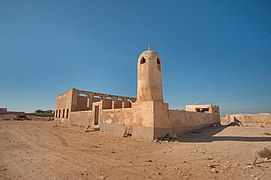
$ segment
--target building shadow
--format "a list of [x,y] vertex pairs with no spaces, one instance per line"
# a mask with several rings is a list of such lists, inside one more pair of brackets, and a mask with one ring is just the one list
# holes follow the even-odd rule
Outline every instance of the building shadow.
[[242,136],[228,136],[230,135],[224,136],[219,136],[221,135],[215,136],[216,135],[220,132],[231,126],[235,125],[237,124],[231,124],[226,126],[208,127],[197,131],[181,134],[177,140],[176,138],[176,141],[181,142],[206,142],[225,141],[235,141],[254,142],[266,142],[270,141],[271,143],[271,137],[262,137]]

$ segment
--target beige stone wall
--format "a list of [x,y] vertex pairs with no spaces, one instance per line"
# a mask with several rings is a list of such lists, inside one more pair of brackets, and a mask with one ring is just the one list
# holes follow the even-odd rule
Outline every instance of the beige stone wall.
[[88,109],[87,106],[87,104],[88,98],[83,96],[77,96],[77,103],[76,110],[79,111],[83,111]]
[[165,136],[170,133],[174,133],[178,134],[191,131],[200,129],[204,127],[209,126],[213,124],[219,124],[220,122],[220,117],[218,116],[219,112],[215,114],[213,113],[191,112],[183,110],[170,110],[168,109],[168,105],[165,103],[160,103],[156,102],[155,104],[154,102],[154,138],[157,138]]
[[102,101],[102,109],[112,109],[112,100],[105,99],[103,100]]
[[124,109],[105,109],[101,111],[100,118],[100,123],[109,124],[127,124],[127,125],[131,124],[131,120],[133,119],[133,109],[131,108],[126,108]]
[[[55,116],[55,120],[62,121],[69,118],[69,115],[71,111],[74,107],[73,103],[74,89],[72,89],[68,91],[67,92],[57,96],[56,99],[56,105]],[[64,114],[64,118],[63,115],[63,111],[65,111]],[[68,115],[67,113],[68,111]]]
[[100,123],[99,125],[102,131],[107,131],[115,133],[115,134],[124,135],[125,132],[131,133],[133,137],[140,138],[149,139],[153,139],[154,135],[153,133],[154,123],[154,112],[153,107],[154,102],[153,101],[149,101],[147,102],[133,103],[132,108],[112,109],[103,109],[100,113]]
[[180,130],[184,132],[186,131],[190,131],[191,127],[193,130],[193,127],[197,128],[197,126],[202,126],[209,125],[215,123],[219,123],[220,121],[220,119],[215,117],[214,115],[209,113],[191,112],[179,110],[170,110],[169,113],[170,120],[173,125],[173,128],[181,127],[182,130]]
[[164,114],[168,114],[168,119],[165,115],[161,117],[160,114],[157,114],[157,117],[160,117],[155,119],[155,123],[156,125],[154,131],[154,138],[157,138],[165,136],[170,133],[174,133],[178,134],[182,133],[196,130],[209,126],[213,124],[219,124],[220,120],[216,115],[209,113],[190,112],[182,110],[169,110],[168,113],[164,113]]
[[[130,133],[133,137],[140,138],[149,139],[149,140],[165,136],[170,133],[175,133],[177,134],[190,131],[196,130],[210,125],[214,123],[219,123],[219,118],[213,114],[209,113],[193,112],[182,111],[176,110],[168,110],[168,103],[156,102],[152,101],[138,102],[132,104],[132,108],[110,109],[103,109],[102,107],[104,103],[101,101],[93,103],[93,107],[99,106],[99,122],[98,127],[103,131],[112,132],[118,135],[122,136],[126,133]],[[71,112],[69,120],[67,120],[70,124],[74,124],[85,127],[88,126],[92,127],[95,113],[89,110],[87,111],[79,111]]]
[[68,121],[71,125],[76,125],[84,127],[91,126],[92,126],[93,122],[93,112],[90,110],[86,111],[78,111],[72,112],[70,113],[70,117]]
[[259,126],[262,125],[271,126],[271,114],[263,113],[265,114],[227,114],[226,116],[226,120],[225,120],[227,124],[234,122],[243,124],[244,125],[250,125],[254,126],[258,124]]

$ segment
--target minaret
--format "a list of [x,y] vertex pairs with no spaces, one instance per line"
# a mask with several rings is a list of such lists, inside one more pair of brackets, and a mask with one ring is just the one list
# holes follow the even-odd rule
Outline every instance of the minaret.
[[149,44],[148,46],[148,50],[141,53],[141,54],[138,59],[138,67],[137,92],[137,102],[148,101],[150,101],[163,102],[162,85],[162,70],[161,61],[159,55],[155,52],[151,50],[151,46]]

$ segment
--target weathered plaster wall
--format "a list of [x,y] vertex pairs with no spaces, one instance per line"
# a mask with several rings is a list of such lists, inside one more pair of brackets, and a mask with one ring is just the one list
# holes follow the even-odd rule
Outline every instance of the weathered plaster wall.
[[[67,110],[68,112],[68,116],[72,109],[74,109],[73,101],[74,97],[74,89],[72,89],[62,94],[57,96],[56,99],[56,107],[55,116],[55,120],[60,121],[62,121],[62,123],[65,119],[69,119],[67,117]],[[64,119],[63,116],[63,111],[65,110]]]
[[209,126],[215,123],[215,124],[219,124],[220,122],[220,118],[215,115],[210,113],[190,112],[182,110],[169,110],[169,115],[170,123],[172,124],[172,128],[173,132],[178,134],[180,133],[187,132],[195,130],[197,130],[204,127]]
[[252,126],[259,124],[257,125],[262,125],[271,126],[271,114],[265,113],[261,114],[227,114],[226,116],[226,120],[227,124],[234,122],[243,124],[244,125],[254,125]]
[[154,121],[153,108],[153,101],[152,101],[147,102],[133,103],[132,108],[112,109],[103,109],[100,113],[100,123],[99,125],[101,130],[106,131],[112,132],[119,135],[123,136],[125,132],[130,133],[131,133],[133,137],[148,139],[153,139],[154,135],[153,134]]
[[112,100],[104,99],[106,100],[102,100],[102,109],[112,109]]
[[72,112],[71,111],[70,116],[69,120],[68,120],[71,125],[76,125],[84,127],[91,126],[93,123],[93,112],[90,110],[86,111],[78,111]]
[[[192,112],[173,110],[169,110],[167,103],[156,101],[138,101],[132,104],[131,108],[124,108],[125,102],[117,101],[117,97],[113,97],[115,100],[103,98],[100,102],[95,102],[95,96],[90,102],[88,97],[78,96],[79,91],[75,89],[71,89],[65,93],[57,96],[56,106],[56,110],[58,110],[56,120],[85,127],[89,126],[92,127],[98,127],[103,131],[108,131],[119,135],[130,134],[134,137],[148,139],[150,140],[161,137],[173,132],[178,134],[184,132],[195,130],[215,123],[219,123],[219,110],[217,114],[212,113]],[[95,112],[95,106],[99,106],[98,117],[98,124],[94,126]],[[90,108],[90,103],[93,103],[93,110],[86,110]],[[63,118],[63,109],[65,109],[65,113]],[[119,109],[111,109],[113,108],[121,108]],[[59,110],[60,112],[60,119],[59,116]],[[129,103],[125,103],[129,106]]]
[[83,96],[78,96],[77,99],[77,106],[76,110],[78,111],[87,110],[87,104],[88,98]]
[[111,103],[113,103],[112,106],[113,109],[118,109],[122,108],[122,101],[118,100],[115,100]]
[[121,136],[123,136],[125,132],[126,126],[129,126],[130,122],[133,118],[133,112],[132,108],[126,108],[124,109],[113,109],[115,110],[109,109],[105,109],[100,112],[100,121],[99,126],[102,131],[112,132]]

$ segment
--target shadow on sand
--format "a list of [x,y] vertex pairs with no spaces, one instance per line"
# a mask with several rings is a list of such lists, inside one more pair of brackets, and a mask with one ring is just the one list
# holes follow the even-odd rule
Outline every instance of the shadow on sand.
[[271,137],[261,137],[241,136],[231,136],[215,135],[227,128],[233,125],[226,125],[228,126],[223,126],[211,127],[205,128],[198,131],[183,134],[175,141],[182,142],[205,142],[224,141],[236,141],[255,142],[265,142],[270,141],[271,143]]

